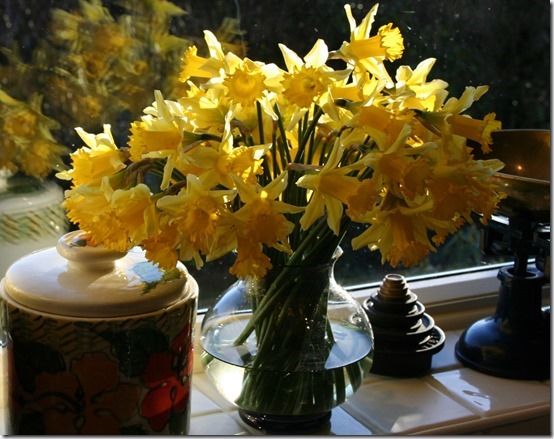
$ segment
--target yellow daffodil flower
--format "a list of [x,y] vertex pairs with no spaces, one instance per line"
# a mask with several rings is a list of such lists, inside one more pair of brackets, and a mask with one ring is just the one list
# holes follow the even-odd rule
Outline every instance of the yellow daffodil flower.
[[231,189],[234,185],[232,177],[237,176],[244,180],[252,182],[261,171],[261,159],[269,148],[271,144],[253,146],[249,147],[245,146],[235,146],[231,126],[231,121],[233,118],[233,113],[229,112],[226,119],[225,131],[221,143],[214,147],[206,146],[197,148],[191,151],[188,156],[190,163],[204,170],[203,179],[204,183],[209,186],[214,186],[219,184]]
[[346,175],[353,170],[349,167],[340,167],[339,164],[343,155],[344,149],[337,140],[324,166],[313,174],[306,174],[299,178],[296,184],[300,187],[311,190],[311,195],[305,211],[300,221],[303,230],[307,230],[315,221],[326,213],[327,215],[327,223],[330,229],[337,235],[339,235],[340,223],[343,212],[343,205],[356,194],[357,188],[360,183],[356,177]]
[[421,261],[430,252],[435,251],[435,248],[428,238],[428,229],[425,214],[418,209],[414,211],[396,208],[392,210],[381,211],[372,219],[370,227],[352,240],[353,249],[368,247],[374,250],[378,248],[382,256],[382,262],[388,262],[394,267],[401,263],[406,266],[411,266]]
[[443,104],[448,94],[446,90],[448,83],[440,79],[434,79],[427,83],[427,77],[436,61],[433,57],[420,62],[414,70],[407,66],[400,66],[397,70],[395,78],[396,82],[393,93],[398,99],[399,109],[415,109],[423,111],[437,111]]
[[483,120],[479,119],[474,119],[468,116],[457,115],[453,115],[448,118],[447,121],[451,126],[453,135],[454,134],[462,136],[480,143],[481,145],[482,152],[486,154],[492,151],[490,147],[492,143],[492,132],[501,129],[501,122],[495,119],[495,113],[490,113],[485,116]]
[[467,221],[471,221],[470,213],[475,210],[483,214],[485,222],[492,214],[495,207],[502,197],[498,190],[497,184],[489,178],[504,166],[499,160],[476,161],[471,160],[471,156],[467,153],[466,159],[460,159],[455,163],[448,163],[447,159],[441,160],[442,163],[433,167],[433,175],[427,184],[429,192],[434,201],[433,216],[441,220],[454,220],[458,217],[462,217]]
[[111,176],[125,167],[123,153],[117,148],[111,132],[111,127],[108,123],[103,126],[104,132],[96,135],[88,133],[79,127],[76,130],[78,134],[85,143],[86,146],[79,149],[70,155],[72,160],[72,168],[68,171],[58,173],[56,177],[66,180],[71,180],[74,186],[85,184],[90,185],[99,185],[103,176]]
[[254,104],[257,99],[261,98],[264,90],[265,90],[263,74],[258,70],[251,67],[253,63],[245,65],[244,68],[236,69],[234,73],[226,77],[223,84],[227,87],[229,97],[234,101],[246,106]]
[[158,228],[155,204],[151,197],[150,189],[144,184],[139,184],[129,189],[118,189],[114,191],[111,197],[111,205],[114,214],[124,226],[127,233],[128,239],[131,245],[137,245],[147,238]]
[[151,107],[144,110],[149,113],[142,117],[140,121],[131,123],[131,135],[129,141],[129,150],[131,160],[137,162],[146,157],[159,157],[166,158],[161,186],[163,190],[169,186],[172,173],[184,139],[185,121],[182,117],[178,117],[175,113],[179,107],[178,103],[164,100],[161,92],[155,91],[156,103],[156,107]]
[[483,120],[477,119],[473,119],[467,115],[460,114],[466,110],[488,90],[488,86],[479,86],[477,87],[466,87],[464,91],[459,99],[453,97],[449,99],[439,111],[433,112],[420,112],[419,114],[421,123],[433,132],[442,131],[448,135],[452,134],[462,136],[480,143],[483,153],[489,153],[492,140],[491,132],[501,129],[501,122],[495,119],[496,114],[492,113],[487,114]]
[[79,225],[79,228],[90,233],[92,245],[101,244],[107,248],[119,251],[128,251],[130,243],[127,234],[125,233],[126,227],[115,214],[111,202],[111,198],[113,191],[109,183],[108,177],[104,177],[100,185],[96,186],[80,185],[66,192],[63,205],[67,212],[67,216],[70,221]]
[[111,186],[108,177],[103,177],[100,185],[92,186],[83,184],[67,191],[64,203],[68,217],[73,222],[79,224],[80,228],[91,233],[93,244],[101,243],[112,250],[125,251],[145,240],[157,227],[155,209],[149,188],[143,184],[139,184],[129,189],[118,189],[114,191]]
[[352,118],[351,125],[361,129],[367,134],[372,136],[380,150],[386,150],[398,137],[406,124],[410,122],[412,117],[410,114],[403,115],[389,111],[382,107],[376,105],[360,106],[356,113]]
[[339,72],[335,72],[325,64],[329,54],[327,46],[323,40],[318,39],[308,54],[304,57],[304,61],[293,51],[284,45],[279,44],[288,72],[284,77],[283,83],[283,95],[287,100],[301,108],[305,108],[309,106],[327,91],[333,80],[339,80],[344,78],[349,72],[348,70]]
[[226,210],[225,205],[234,195],[234,191],[224,190],[209,190],[197,176],[188,175],[186,181],[186,188],[182,190],[176,195],[170,195],[160,198],[157,203],[157,207],[172,218],[168,224],[175,227],[179,235],[179,258],[185,260],[194,260],[198,268],[203,265],[201,254],[207,255],[212,249],[212,242],[219,223]]
[[271,262],[269,258],[263,251],[263,247],[258,243],[252,242],[247,238],[240,238],[237,242],[237,257],[233,265],[230,267],[229,272],[239,278],[263,278],[271,267]]
[[[196,262],[197,268],[234,250],[238,256],[229,271],[240,278],[266,276],[276,266],[325,262],[343,235],[341,227],[351,220],[368,226],[352,243],[354,248],[380,249],[383,262],[415,265],[478,212],[486,222],[503,196],[491,177],[503,166],[498,160],[475,160],[467,140],[478,141],[484,153],[490,151],[491,133],[501,128],[493,112],[478,120],[464,114],[487,90],[487,86],[467,87],[459,98],[448,98],[447,83],[440,79],[427,80],[436,59],[426,58],[415,67],[399,66],[392,81],[385,64],[401,57],[405,46],[401,32],[389,22],[370,35],[378,5],[373,6],[358,25],[349,5],[344,5],[351,38],[331,53],[323,40],[318,40],[303,58],[283,44],[279,45],[287,70],[223,50],[224,46],[212,32],[203,32],[209,54],[201,57],[195,46],[187,47],[167,33],[168,18],[183,11],[167,9],[166,3],[149,2],[152,18],[146,22],[161,53],[178,49],[183,52],[179,88],[172,83],[174,98],[168,101],[156,90],[154,103],[144,109],[142,117],[132,123],[127,149],[116,147],[107,124],[98,136],[77,129],[86,145],[72,155],[72,169],[58,176],[74,181],[64,203],[70,219],[92,235],[95,243],[123,251],[136,243],[146,250],[147,257],[168,270],[180,260]],[[135,37],[106,11],[85,6],[81,15],[90,17],[94,25],[80,33],[75,23],[78,16],[54,37],[60,44],[72,38],[88,49],[74,52],[67,61],[81,67],[85,81],[89,72],[106,70],[106,81],[131,71],[138,79],[125,85],[125,93],[138,103],[143,92],[139,86],[151,72],[133,48]],[[0,92],[2,127],[0,164],[14,170],[13,157],[20,155],[20,146],[37,145],[27,161],[36,165],[45,161],[50,128],[39,107],[25,107]],[[73,104],[85,111],[100,111],[108,90],[105,80],[91,85],[92,94],[75,93]],[[49,90],[77,91],[71,76],[60,73]],[[329,58],[346,61],[345,70],[335,70],[328,65]],[[91,47],[103,47],[106,58],[86,51]],[[88,41],[103,25],[107,31],[95,41]],[[222,34],[239,35],[230,27]],[[112,52],[121,52],[121,62]],[[157,177],[163,165],[161,184]]]
[[178,238],[178,231],[175,225],[170,225],[169,222],[171,218],[167,215],[161,214],[158,220],[158,228],[154,233],[144,240],[142,244],[146,252],[146,257],[150,260],[156,262],[162,269],[171,269],[175,267],[178,261],[178,255],[177,248],[179,243]]
[[196,46],[190,46],[185,52],[182,59],[182,69],[179,77],[180,81],[184,82],[188,81],[191,77],[210,78],[217,75],[221,66],[221,61],[213,58],[206,58],[198,56]]
[[391,61],[401,58],[404,49],[403,38],[398,28],[393,28],[390,23],[380,28],[376,36],[370,37],[371,28],[378,8],[378,4],[374,5],[358,26],[352,14],[350,5],[346,4],[344,7],[350,26],[350,41],[343,44],[335,55],[356,66],[356,75],[363,75],[365,70],[378,78],[386,81],[387,86],[393,86],[391,78],[383,64],[384,59]]
[[271,247],[286,253],[291,253],[287,238],[295,226],[283,214],[288,213],[300,213],[303,209],[278,200],[287,185],[288,173],[285,171],[265,187],[247,184],[238,178],[234,177],[239,196],[244,205],[233,215],[237,237],[237,247],[238,255],[231,272],[253,275],[258,275],[272,266],[267,264],[268,260],[260,254],[263,246]]

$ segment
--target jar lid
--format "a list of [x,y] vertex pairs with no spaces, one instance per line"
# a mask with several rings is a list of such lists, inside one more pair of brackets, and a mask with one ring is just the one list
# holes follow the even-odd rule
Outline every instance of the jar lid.
[[59,240],[57,246],[32,253],[20,259],[10,266],[3,281],[5,294],[14,301],[26,307],[40,312],[64,316],[93,318],[124,317],[156,311],[172,304],[181,298],[197,296],[198,286],[183,264],[179,263],[175,269],[165,271],[146,259],[144,251],[137,247],[126,253],[113,251],[100,246],[90,246],[87,242],[87,234],[81,230],[65,234]]

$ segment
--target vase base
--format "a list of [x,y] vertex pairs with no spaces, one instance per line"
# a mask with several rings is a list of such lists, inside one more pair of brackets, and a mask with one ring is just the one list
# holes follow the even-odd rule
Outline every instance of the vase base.
[[242,420],[251,426],[265,433],[290,434],[312,432],[329,431],[330,425],[331,411],[310,415],[272,415],[264,414],[243,410],[238,410],[239,414]]

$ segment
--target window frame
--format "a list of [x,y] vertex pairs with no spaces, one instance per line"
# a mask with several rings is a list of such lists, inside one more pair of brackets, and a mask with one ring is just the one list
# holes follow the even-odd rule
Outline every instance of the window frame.
[[[485,266],[471,267],[461,269],[438,272],[433,274],[424,274],[405,277],[410,289],[417,294],[419,300],[428,305],[436,305],[463,299],[467,300],[494,293],[498,290],[499,282],[497,278],[498,270],[503,267],[512,265],[512,262],[503,262]],[[365,284],[350,286],[346,288],[356,300],[363,301],[376,291],[381,281]]]
[[[467,302],[482,302],[483,298],[491,297],[495,300],[500,283],[497,277],[500,268],[513,265],[512,261],[479,266],[439,272],[432,274],[425,274],[406,277],[409,288],[418,296],[418,300],[428,307],[439,309],[447,308],[454,303]],[[380,288],[381,281],[344,287],[356,301],[362,303]],[[207,307],[198,308],[198,315],[202,316],[208,311]]]

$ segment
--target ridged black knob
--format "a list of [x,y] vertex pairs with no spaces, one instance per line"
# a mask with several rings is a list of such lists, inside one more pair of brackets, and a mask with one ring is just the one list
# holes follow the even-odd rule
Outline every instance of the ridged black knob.
[[410,290],[404,277],[398,274],[387,274],[383,280],[378,291],[372,294],[364,303],[364,308],[372,325],[375,341],[374,357],[371,372],[377,374],[400,377],[411,377],[424,375],[430,371],[432,355],[440,351],[444,345],[445,334],[439,327],[435,326],[433,318],[426,313],[424,305],[417,300],[417,296]]

